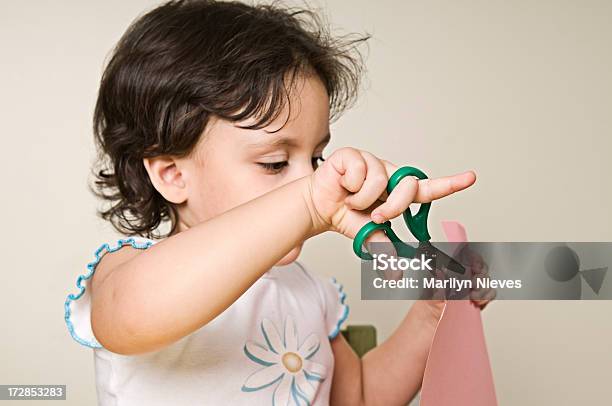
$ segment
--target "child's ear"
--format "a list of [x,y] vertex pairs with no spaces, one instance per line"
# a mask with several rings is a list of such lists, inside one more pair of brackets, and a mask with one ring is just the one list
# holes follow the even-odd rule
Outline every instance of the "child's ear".
[[176,162],[172,157],[166,156],[159,156],[150,158],[144,158],[143,162],[153,185],[160,194],[168,201],[172,203],[179,204],[183,203],[187,198],[188,193],[186,183],[183,175]]

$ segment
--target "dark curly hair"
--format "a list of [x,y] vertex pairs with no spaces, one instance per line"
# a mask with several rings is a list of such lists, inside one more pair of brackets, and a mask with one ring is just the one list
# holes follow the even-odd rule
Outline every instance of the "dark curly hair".
[[[98,215],[111,223],[120,233],[160,239],[174,232],[178,216],[177,209],[154,188],[144,166],[143,158],[167,155],[180,157],[190,155],[198,141],[211,115],[234,122],[255,116],[259,121],[241,128],[256,129],[264,127],[280,114],[298,73],[315,72],[325,85],[330,99],[330,118],[332,122],[356,100],[364,64],[356,45],[369,39],[370,35],[357,36],[353,34],[333,37],[319,15],[308,8],[299,9],[277,4],[251,5],[238,2],[220,2],[208,0],[168,1],[143,15],[131,24],[115,47],[102,76],[93,119],[93,128],[99,155],[93,170],[94,182],[89,185],[91,191],[111,205],[98,211]],[[170,229],[167,234],[154,234],[164,221],[170,221]]]

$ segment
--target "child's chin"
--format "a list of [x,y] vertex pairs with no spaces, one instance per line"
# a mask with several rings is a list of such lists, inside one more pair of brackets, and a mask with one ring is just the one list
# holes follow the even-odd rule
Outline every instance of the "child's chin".
[[302,248],[302,244],[298,245],[300,246],[295,247],[288,253],[278,262],[274,265],[276,266],[280,266],[289,264],[297,259],[300,253]]

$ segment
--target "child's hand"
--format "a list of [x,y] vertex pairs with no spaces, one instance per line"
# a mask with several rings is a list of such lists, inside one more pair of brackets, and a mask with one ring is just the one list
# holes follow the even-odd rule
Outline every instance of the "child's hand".
[[[477,279],[484,280],[489,278],[489,267],[482,255],[470,248],[469,243],[463,243],[463,247],[457,253],[453,254],[454,258],[463,265],[467,272],[465,276],[472,280],[472,288],[469,289],[469,298],[473,304],[482,310],[496,297],[496,289],[492,288],[478,288]],[[436,323],[441,317],[448,294],[452,289],[436,289],[425,293],[424,296],[428,300],[420,300],[416,302],[421,309],[425,309],[425,313],[429,316],[429,321]],[[436,278],[443,281],[446,277],[442,270],[436,270]]]
[[[471,186],[475,181],[475,174],[471,171],[452,176],[420,180],[410,176],[403,178],[388,197],[386,191],[389,177],[400,167],[376,157],[370,153],[352,148],[342,148],[337,150],[311,175],[310,188],[313,222],[318,232],[329,230],[339,232],[350,238],[354,238],[359,229],[370,221],[381,223],[401,215],[411,203],[427,203]],[[366,242],[384,242],[389,240],[382,231],[377,231],[370,236]]]

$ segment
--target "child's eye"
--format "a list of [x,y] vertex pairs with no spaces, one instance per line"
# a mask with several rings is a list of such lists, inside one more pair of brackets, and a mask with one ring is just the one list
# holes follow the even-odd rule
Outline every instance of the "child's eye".
[[314,157],[312,158],[312,162],[313,168],[317,169],[320,164],[318,161],[320,160],[322,162],[326,160],[322,157]]
[[266,163],[257,163],[261,166],[268,171],[272,172],[273,173],[277,173],[281,171],[284,167],[288,165],[288,161],[280,161],[282,162]]

